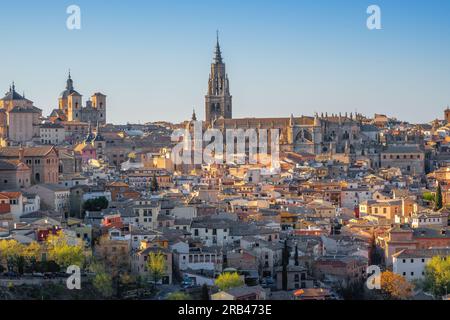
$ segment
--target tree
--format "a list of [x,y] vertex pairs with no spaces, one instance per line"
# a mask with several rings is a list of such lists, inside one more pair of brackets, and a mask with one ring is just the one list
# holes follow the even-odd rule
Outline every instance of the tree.
[[422,198],[423,196],[423,200],[425,200],[429,202],[434,202],[435,200],[435,195],[431,192],[424,192]]
[[48,236],[47,241],[47,248],[49,259],[54,261],[61,267],[65,268],[71,265],[76,265],[80,267],[83,267],[85,260],[82,243],[81,241],[74,245],[69,244],[67,237],[63,232],[60,231],[55,235],[52,234]]
[[288,284],[287,269],[289,262],[289,256],[290,256],[288,247],[287,242],[285,239],[284,246],[282,253],[282,289],[283,291],[287,291]]
[[22,254],[24,249],[24,245],[15,240],[0,240],[0,264],[6,265],[8,270],[13,271],[17,266],[18,259]]
[[104,298],[110,298],[113,294],[113,281],[111,276],[106,270],[105,266],[98,262],[94,261],[89,267],[91,272],[95,273],[92,283],[94,287],[100,295]]
[[227,290],[231,288],[238,287],[244,285],[244,281],[241,278],[237,272],[229,273],[228,271],[227,273],[223,273],[217,277],[216,281],[215,279],[215,284],[219,289],[223,291]]
[[148,257],[148,269],[151,276],[153,280],[154,285],[156,285],[159,280],[165,275],[166,271],[166,259],[164,254],[160,252],[154,253],[156,252],[151,252]]
[[17,270],[18,273],[22,274],[31,267],[31,270],[34,270],[36,263],[40,256],[41,250],[41,246],[36,242],[32,242],[28,245],[24,245],[15,240],[4,240],[0,242],[0,265],[3,264],[8,266],[10,270]]
[[385,297],[389,299],[398,300],[403,300],[408,299],[413,295],[414,286],[410,283],[403,277],[390,271],[386,271],[381,274],[381,290]]
[[201,300],[210,300],[209,291],[208,286],[205,284],[202,285],[201,296]]
[[154,193],[158,191],[159,190],[159,186],[156,175],[155,173],[152,178],[150,189],[151,192]]
[[190,300],[192,299],[190,295],[186,293],[182,292],[173,292],[175,293],[170,293],[167,298],[167,300]]
[[337,293],[345,300],[364,300],[366,297],[365,286],[365,282],[362,280],[354,280],[349,277],[345,281],[341,281],[336,284],[334,288]]
[[440,183],[438,183],[438,184],[435,196],[435,205],[434,209],[435,211],[440,210],[443,206],[442,192]]
[[450,258],[446,257],[435,256],[428,262],[425,268],[424,289],[432,293],[437,296],[442,296],[446,294],[450,293]]
[[107,208],[109,203],[106,197],[102,196],[97,198],[86,200],[83,205],[83,209],[86,211],[100,211]]
[[381,265],[383,261],[383,258],[376,243],[375,233],[372,233],[372,234],[369,245],[368,255],[369,261],[369,265]]
[[110,298],[113,294],[113,290],[112,279],[111,275],[103,271],[96,274],[93,279],[93,285],[98,292],[105,298]]
[[30,261],[33,259],[38,260],[40,257],[42,249],[39,243],[38,243],[34,241],[28,245],[23,248],[23,255],[26,259]]
[[294,258],[295,266],[299,266],[299,256],[298,249],[298,245],[296,245],[295,248],[295,253]]

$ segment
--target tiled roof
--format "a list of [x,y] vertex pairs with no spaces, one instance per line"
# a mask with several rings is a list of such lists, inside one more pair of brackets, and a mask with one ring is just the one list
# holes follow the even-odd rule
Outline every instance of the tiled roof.
[[[44,156],[51,152],[53,150],[57,151],[56,150],[53,146],[39,146],[35,147],[29,147],[23,148],[24,152],[24,157],[33,157]],[[3,148],[0,148],[0,158],[18,158],[19,156],[20,147],[7,147]]]
[[393,257],[398,258],[396,259],[417,258],[431,258],[435,256],[450,256],[450,248],[435,249],[431,248],[433,249],[406,249],[394,254]]
[[16,170],[20,163],[21,165],[21,163],[25,166],[27,166],[18,160],[0,160],[0,170]]
[[36,107],[32,106],[17,106],[10,110],[10,113],[41,113],[42,111],[42,110]]
[[0,194],[7,197],[11,199],[19,198],[22,194],[21,192],[0,192]]

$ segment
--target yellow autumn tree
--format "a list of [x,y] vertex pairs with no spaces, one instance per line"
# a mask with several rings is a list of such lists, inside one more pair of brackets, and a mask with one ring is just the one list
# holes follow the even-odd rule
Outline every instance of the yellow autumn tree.
[[152,278],[155,285],[165,274],[166,272],[166,262],[164,254],[160,252],[151,252],[148,256],[148,260],[147,264],[148,270]]
[[39,260],[41,253],[42,248],[41,248],[40,244],[34,241],[32,242],[26,246],[24,246],[22,253],[25,258],[29,260],[33,259],[38,260]]
[[215,285],[221,290],[224,291],[231,288],[238,287],[244,285],[244,282],[236,271],[232,273],[223,273],[220,275],[218,277],[215,281]]
[[8,240],[0,240],[0,263],[5,269],[9,266],[17,267],[17,263],[23,255],[24,245],[15,240],[12,239]]
[[12,239],[10,240],[1,240],[0,243],[0,260],[2,263],[6,263],[8,259],[12,258],[13,257],[22,255],[23,250],[24,246],[17,241]]
[[77,243],[69,243],[67,236],[63,232],[59,232],[55,235],[49,235],[46,242],[47,246],[47,251],[49,259],[55,262],[61,267],[65,268],[71,265],[76,265],[80,267],[83,267],[85,259],[82,243],[81,241],[77,241]]
[[381,274],[381,290],[388,298],[396,300],[402,300],[409,299],[413,294],[414,286],[410,283],[403,277],[390,271],[386,271]]

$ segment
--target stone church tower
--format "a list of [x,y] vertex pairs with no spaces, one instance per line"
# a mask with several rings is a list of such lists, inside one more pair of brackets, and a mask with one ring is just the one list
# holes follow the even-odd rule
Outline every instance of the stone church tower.
[[230,95],[228,75],[226,74],[225,65],[223,61],[219,42],[218,33],[214,59],[213,63],[211,65],[211,71],[208,83],[208,91],[205,97],[205,108],[206,122],[210,123],[214,120],[222,117],[225,119],[232,119],[232,96]]
[[70,70],[66,84],[66,88],[60,95],[58,102],[59,109],[64,115],[66,121],[73,122],[98,123],[102,125],[106,124],[106,95],[98,92],[91,96],[91,100],[86,101],[86,106],[82,106],[82,95],[75,90],[71,76]]

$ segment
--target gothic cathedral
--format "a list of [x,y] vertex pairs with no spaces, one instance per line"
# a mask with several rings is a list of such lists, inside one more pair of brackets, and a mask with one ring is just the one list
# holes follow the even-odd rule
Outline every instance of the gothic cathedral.
[[218,33],[217,38],[214,60],[211,66],[211,71],[208,83],[208,91],[205,97],[205,108],[206,122],[209,123],[219,118],[228,119],[232,119],[232,96],[230,95],[228,75],[226,73],[225,64],[223,61],[219,42]]

